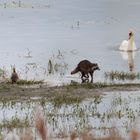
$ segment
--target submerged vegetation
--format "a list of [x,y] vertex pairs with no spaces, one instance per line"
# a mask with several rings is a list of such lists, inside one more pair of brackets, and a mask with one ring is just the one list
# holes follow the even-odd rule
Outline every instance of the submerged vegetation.
[[[132,86],[134,91],[134,86],[140,87],[140,85],[126,84],[118,84],[96,83],[82,83],[82,84],[72,81],[70,85],[55,87],[47,87],[47,85],[42,85],[42,88],[35,88],[29,87],[24,88],[17,84],[13,85],[5,83],[1,84],[1,89],[0,96],[1,94],[0,103],[0,109],[3,114],[2,120],[0,124],[1,131],[9,132],[9,130],[17,130],[13,132],[21,135],[19,132],[19,128],[21,133],[24,132],[24,128],[32,128],[34,133],[36,132],[35,123],[34,125],[35,117],[34,119],[35,110],[34,112],[36,106],[41,105],[44,111],[44,114],[47,119],[42,122],[47,125],[49,129],[53,130],[51,134],[47,134],[49,140],[50,135],[53,137],[50,139],[61,138],[59,139],[71,137],[70,135],[74,135],[72,132],[76,130],[75,138],[80,138],[84,140],[88,137],[91,132],[100,133],[100,136],[92,135],[91,139],[96,139],[106,137],[108,133],[110,133],[109,138],[112,137],[114,138],[114,133],[112,133],[114,129],[112,124],[112,120],[119,120],[121,127],[122,132],[119,134],[116,129],[115,136],[119,139],[122,135],[127,133],[133,127],[132,125],[137,117],[140,116],[139,104],[140,98],[139,96],[132,96],[130,93],[127,97],[113,89],[117,88],[117,86],[123,88]],[[108,89],[112,89],[113,93],[105,92],[101,90],[106,88],[111,87]],[[31,133],[31,135],[36,139],[40,138],[37,134]],[[12,113],[13,112],[11,117],[7,115],[11,109]],[[134,108],[134,104],[139,108]],[[99,121],[101,123],[95,123]],[[106,108],[103,107],[106,106]],[[105,132],[105,134],[102,133]]]
[[[52,132],[48,131],[49,129],[48,122],[49,124],[49,118],[48,116],[46,121],[45,117],[46,119],[44,112],[41,112],[46,110],[42,109],[44,108],[38,107],[33,118],[34,118],[32,123],[34,124],[34,129],[36,129],[35,133],[34,133],[28,129],[25,130],[25,133],[22,132],[24,131],[20,131],[20,133],[15,132],[10,134],[8,131],[6,136],[0,136],[6,139],[7,139],[11,138],[9,136],[21,138],[23,140],[32,140],[41,138],[42,140],[59,139],[65,139],[76,140],[77,138],[83,140],[120,140],[124,140],[129,138],[131,140],[138,140],[140,137],[140,133],[137,129],[136,131],[136,125],[135,127],[134,125],[135,129],[132,127],[127,135],[123,135],[123,137],[121,133],[115,126],[108,127],[106,126],[102,126],[97,130],[103,130],[106,135],[102,136],[101,132],[98,136],[96,133],[96,129],[98,128],[92,130],[92,128],[84,128],[78,132],[76,127],[76,129],[73,128],[70,133],[65,130],[58,130],[60,131],[58,134],[54,135],[55,132],[56,134],[55,130]],[[60,121],[60,117],[55,118],[54,116],[52,120],[56,131],[58,126],[56,124],[58,118]],[[13,122],[13,125],[16,124],[18,125],[19,121],[18,118],[16,122],[17,123]],[[84,122],[82,123],[88,123],[87,121],[83,119],[79,120]],[[61,117],[65,120],[64,118],[68,116],[66,116],[62,115]],[[27,125],[27,128],[31,127]],[[36,134],[37,130],[38,132],[40,132]],[[81,111],[82,111],[81,109],[80,113],[81,115]],[[39,134],[39,136],[38,136],[37,134]],[[86,115],[85,112],[84,114]],[[80,121],[79,124],[80,126]],[[63,123],[65,123],[64,121]],[[64,129],[66,129],[65,127]],[[28,134],[27,132],[28,130]],[[16,140],[15,138],[14,140]]]
[[27,117],[23,119],[24,118],[20,119],[22,118],[15,116],[10,119],[12,120],[3,120],[0,124],[0,129],[4,129],[5,128],[10,129],[17,128],[15,129],[20,128],[30,127],[30,123],[29,125],[30,121],[31,120]]

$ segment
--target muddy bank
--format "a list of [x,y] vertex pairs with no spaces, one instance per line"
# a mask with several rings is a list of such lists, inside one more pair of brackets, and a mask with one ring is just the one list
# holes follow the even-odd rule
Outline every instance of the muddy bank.
[[140,84],[134,84],[130,83],[124,84],[106,84],[102,83],[90,84],[79,84],[76,83],[68,85],[60,86],[50,87],[46,84],[28,85],[18,85],[4,84],[0,84],[0,98],[8,97],[21,99],[25,98],[34,97],[46,97],[49,99],[53,98],[55,96],[59,97],[64,96],[70,96],[74,98],[89,98],[99,95],[104,94],[104,92],[115,91],[133,91],[140,90]]

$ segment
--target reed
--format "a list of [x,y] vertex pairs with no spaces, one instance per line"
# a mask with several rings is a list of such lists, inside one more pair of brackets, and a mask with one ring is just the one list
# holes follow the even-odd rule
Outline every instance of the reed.
[[117,71],[111,71],[109,72],[105,72],[104,75],[106,80],[108,80],[108,79],[112,81],[117,80],[123,80],[121,81],[128,80],[133,80],[138,79],[139,81],[140,77],[140,72],[138,73],[129,72]]
[[[80,133],[79,134],[74,131],[68,136],[64,139],[77,140],[75,139],[88,140],[127,140],[129,136],[129,140],[139,140],[140,138],[140,132],[136,131],[138,130],[132,129],[130,132],[128,137],[126,138],[125,138],[121,136],[120,136],[119,132],[116,128],[112,127],[109,132],[110,132],[108,136],[100,137],[99,135],[98,137],[93,133],[92,133],[89,131],[84,131]],[[53,139],[49,137],[48,132],[47,126],[45,122],[45,118],[43,114],[43,111],[41,107],[38,107],[35,114],[35,121],[36,127],[39,133],[42,140],[53,140]],[[29,129],[30,130],[26,129],[28,130],[23,134],[19,135],[11,133],[11,132],[6,135],[3,139],[4,140],[34,140],[34,138],[31,130]]]

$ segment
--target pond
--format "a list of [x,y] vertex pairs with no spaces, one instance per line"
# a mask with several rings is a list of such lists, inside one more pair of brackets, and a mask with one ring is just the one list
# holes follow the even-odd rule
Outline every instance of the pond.
[[140,115],[140,94],[139,96],[140,91],[127,91],[129,92],[122,91],[118,91],[120,92],[114,91],[116,92],[106,92],[103,94],[89,99],[88,97],[86,100],[80,102],[76,102],[72,104],[67,104],[63,103],[59,105],[55,105],[55,102],[50,102],[45,98],[33,98],[22,100],[15,100],[17,99],[8,100],[0,99],[0,125],[1,133],[4,134],[12,130],[15,133],[21,134],[26,127],[30,127],[32,128],[36,138],[39,139],[37,134],[37,130],[35,128],[35,120],[34,122],[36,106],[42,106],[43,111],[45,115],[47,125],[49,133],[49,135],[55,139],[60,138],[68,137],[70,132],[76,131],[78,135],[84,130],[91,132],[97,137],[106,136],[109,134],[110,130],[116,127],[119,132],[123,137],[128,136],[130,130],[135,127],[138,131],[140,127],[138,119]]
[[[0,68],[5,71],[5,76],[9,77],[11,73],[11,67],[15,66],[19,74],[21,79],[44,80],[56,85],[57,84],[68,83],[72,80],[79,81],[80,79],[78,74],[73,76],[69,73],[75,68],[79,61],[86,59],[96,63],[100,66],[101,70],[95,72],[94,77],[95,81],[104,81],[104,72],[115,70],[129,72],[130,70],[134,72],[139,72],[140,67],[139,60],[140,53],[139,52],[140,33],[139,22],[139,8],[140,2],[137,0],[123,0],[125,1],[117,0],[101,0],[103,1],[95,0],[73,0],[69,1],[63,0],[49,0],[45,1],[41,0],[28,0],[18,1],[2,0],[0,3],[0,33],[1,31],[0,40],[0,61],[1,59]],[[135,36],[135,41],[138,51],[131,53],[127,53],[119,52],[118,48],[122,41],[128,38],[128,32],[133,29]]]

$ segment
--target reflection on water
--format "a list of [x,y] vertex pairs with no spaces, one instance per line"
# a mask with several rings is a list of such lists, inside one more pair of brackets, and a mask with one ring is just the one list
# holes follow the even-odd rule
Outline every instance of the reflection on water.
[[120,52],[123,59],[124,60],[128,61],[128,67],[130,72],[134,72],[134,66],[135,68],[134,60],[136,53],[135,51],[130,52],[122,51]]
[[34,118],[35,108],[38,104],[42,105],[46,117],[47,125],[53,137],[61,136],[65,133],[67,135],[74,130],[78,133],[84,130],[93,131],[97,136],[106,135],[108,134],[110,128],[111,128],[115,125],[123,136],[127,134],[129,130],[133,127],[133,124],[136,118],[140,117],[140,103],[139,105],[140,98],[139,91],[133,91],[129,92],[114,92],[104,93],[107,95],[100,95],[90,99],[86,99],[80,103],[74,103],[69,105],[65,104],[60,105],[56,107],[53,102],[48,102],[46,98],[34,98],[26,99],[21,101],[17,100],[10,100],[0,99],[0,128],[6,132],[10,129],[16,128],[18,133],[19,128],[21,133],[25,127],[29,127],[31,126],[34,130]]
[[65,61],[65,54],[63,54],[59,49],[57,54],[53,54],[53,56],[49,59],[48,64],[48,73],[50,74],[54,74],[54,76],[57,72],[60,76],[64,76],[66,74],[66,70],[68,70],[68,65]]

